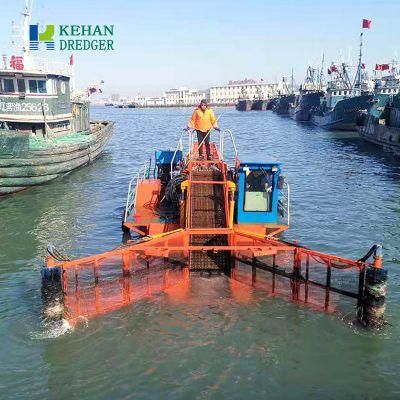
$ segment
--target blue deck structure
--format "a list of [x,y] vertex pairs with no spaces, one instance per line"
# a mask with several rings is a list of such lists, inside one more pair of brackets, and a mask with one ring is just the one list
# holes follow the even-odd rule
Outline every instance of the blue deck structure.
[[278,204],[279,196],[278,181],[281,170],[281,164],[269,162],[241,162],[238,172],[239,179],[238,180],[237,224],[255,224],[278,223]]

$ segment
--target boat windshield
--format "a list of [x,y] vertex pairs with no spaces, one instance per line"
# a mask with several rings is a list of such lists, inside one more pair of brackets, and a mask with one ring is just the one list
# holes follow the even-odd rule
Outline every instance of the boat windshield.
[[245,194],[244,211],[248,211],[255,212],[259,211],[262,212],[271,212],[272,202],[272,194],[273,172],[269,171],[253,170],[246,176],[245,184],[246,188]]

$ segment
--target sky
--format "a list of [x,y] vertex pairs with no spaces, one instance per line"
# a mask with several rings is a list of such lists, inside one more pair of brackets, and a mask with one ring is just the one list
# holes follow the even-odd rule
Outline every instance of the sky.
[[[84,87],[104,80],[103,88],[104,94],[119,93],[123,95],[161,95],[166,89],[184,86],[201,89],[235,80],[247,78],[263,79],[268,82],[276,82],[283,76],[290,76],[293,67],[296,83],[302,83],[308,65],[320,66],[323,52],[326,67],[333,61],[350,61],[355,65],[358,55],[359,38],[362,18],[372,20],[371,30],[364,30],[363,61],[371,71],[376,63],[389,63],[393,58],[400,59],[400,0],[331,1],[297,0],[220,0],[185,1],[177,0],[162,1],[156,0],[34,0],[31,23],[64,25],[69,24],[114,25],[114,51],[100,52],[74,52],[76,81],[78,86]],[[19,22],[24,0],[0,0],[1,7],[0,42],[0,54],[16,55],[11,46],[11,21]],[[71,52],[65,51],[54,51],[51,56],[67,62]]]

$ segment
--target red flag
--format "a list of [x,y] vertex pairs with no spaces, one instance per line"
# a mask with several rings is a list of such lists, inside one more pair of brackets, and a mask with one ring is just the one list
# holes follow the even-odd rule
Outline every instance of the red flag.
[[375,70],[380,71],[382,71],[382,64],[376,64],[375,69]]
[[69,65],[71,65],[71,67],[74,63],[74,58],[72,53],[69,59]]
[[361,69],[365,69],[365,63],[362,63],[361,65]]
[[334,65],[333,64],[330,68],[331,72],[338,72],[338,70],[336,66]]
[[391,69],[390,68],[389,64],[381,64],[381,69],[382,71],[387,70]]
[[371,22],[371,20],[363,19],[362,24],[362,28],[365,29],[370,29],[371,25],[372,20]]

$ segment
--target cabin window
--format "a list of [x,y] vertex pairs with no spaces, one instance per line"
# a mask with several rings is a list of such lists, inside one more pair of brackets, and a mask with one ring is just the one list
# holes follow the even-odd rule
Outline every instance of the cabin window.
[[271,212],[272,206],[272,197],[273,177],[273,173],[270,171],[254,170],[249,173],[246,177],[245,182],[245,192],[244,211],[257,212]]
[[62,94],[65,94],[66,89],[66,85],[65,82],[61,82],[61,90]]
[[46,81],[42,80],[39,80],[38,83],[38,87],[39,93],[45,93],[47,92],[46,85]]
[[21,93],[26,92],[25,81],[24,79],[17,79],[17,83],[18,91],[19,92]]
[[29,80],[29,89],[30,93],[47,93],[46,86],[46,81],[44,80]]
[[14,80],[12,79],[3,79],[3,84],[4,92],[13,93],[15,92],[14,84]]
[[38,92],[37,87],[37,81],[35,80],[29,80],[29,89],[30,93],[36,93]]
[[336,96],[337,92],[335,91],[334,90],[333,95]]

